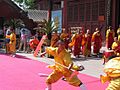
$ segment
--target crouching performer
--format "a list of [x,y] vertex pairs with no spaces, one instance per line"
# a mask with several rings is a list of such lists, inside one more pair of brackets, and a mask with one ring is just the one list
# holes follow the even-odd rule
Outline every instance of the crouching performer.
[[120,90],[120,57],[115,57],[117,58],[113,58],[106,63],[104,69],[105,74],[106,72],[106,76],[102,76],[101,74],[101,82],[104,83],[108,81],[110,82],[107,88],[105,89],[108,90]]
[[73,73],[74,71],[72,70],[80,71],[84,69],[84,67],[82,66],[77,66],[73,64],[70,54],[65,48],[65,43],[63,41],[59,41],[58,43],[58,47],[55,48],[51,47],[46,48],[46,53],[50,54],[50,55],[54,56],[55,64],[56,65],[51,65],[47,67],[53,69],[53,72],[49,75],[48,76],[46,82],[47,86],[46,90],[52,90],[51,87],[52,83],[53,83],[57,82],[60,78],[64,77],[66,81],[67,82],[71,85],[78,87],[82,88],[80,89],[82,90],[86,90],[86,88],[83,83],[79,80],[76,74],[74,76]]

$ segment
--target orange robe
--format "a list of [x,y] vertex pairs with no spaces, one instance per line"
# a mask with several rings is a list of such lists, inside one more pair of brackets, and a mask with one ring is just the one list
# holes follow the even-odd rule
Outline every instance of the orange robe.
[[91,35],[89,34],[85,34],[82,39],[82,52],[84,56],[89,56],[91,53]]
[[82,38],[82,34],[74,34],[72,37],[72,41],[73,42],[69,43],[69,47],[73,47],[73,52],[74,56],[79,55],[81,50],[81,46]]
[[39,40],[38,39],[34,39],[32,40],[31,40],[29,44],[31,49],[34,49],[34,51],[39,43]]
[[59,39],[59,35],[55,34],[54,34],[51,39],[51,45],[49,46],[54,47],[58,46],[56,45]]
[[100,49],[102,46],[102,37],[100,33],[96,32],[94,32],[92,36],[92,42],[94,43],[93,46],[93,52],[96,54],[98,54],[100,50]]
[[15,53],[16,51],[16,34],[15,33],[11,33],[10,38],[9,46],[10,50],[10,53]]
[[71,42],[67,45],[71,48],[74,46],[76,37],[74,36],[77,34],[73,34],[72,39],[71,37]]
[[67,33],[63,33],[60,35],[60,39],[64,41],[65,43],[65,48],[68,49],[69,39],[69,34]]
[[109,47],[111,49],[112,44],[114,41],[114,36],[115,34],[113,30],[112,32],[109,28],[106,33],[106,46],[109,50]]
[[[73,71],[70,70],[63,67],[64,66],[68,67],[69,65],[73,63],[73,61],[72,61],[70,53],[65,49],[63,49],[58,55],[58,48],[48,47],[47,46],[46,51],[47,53],[53,56],[54,56],[55,63],[56,64],[47,66],[51,69],[53,69],[52,73],[49,75],[46,81],[47,84],[51,84],[56,82],[61,78],[64,76],[65,77],[67,82],[71,85],[78,87],[80,87],[78,86],[82,83],[81,82],[76,75],[74,76],[72,76],[74,77],[70,79],[70,77],[73,72]],[[77,70],[79,70],[79,66],[77,66],[73,64],[72,69]]]
[[7,36],[5,37],[10,39],[10,35],[5,35]]

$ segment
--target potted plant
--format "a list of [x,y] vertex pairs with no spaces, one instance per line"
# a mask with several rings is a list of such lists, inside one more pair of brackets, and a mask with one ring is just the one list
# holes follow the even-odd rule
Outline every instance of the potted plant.
[[58,28],[57,26],[59,25],[56,26],[54,22],[49,20],[47,21],[45,18],[43,21],[43,25],[42,32],[44,32],[47,36],[48,39],[47,42],[49,46],[51,39],[52,35],[52,31],[53,32],[58,30]]

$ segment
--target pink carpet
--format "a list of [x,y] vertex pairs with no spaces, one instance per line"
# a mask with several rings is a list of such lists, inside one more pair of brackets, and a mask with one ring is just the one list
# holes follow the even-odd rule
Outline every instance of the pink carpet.
[[[50,73],[51,71],[50,69],[46,68],[47,64],[39,62],[39,61],[29,59],[21,56],[17,56],[16,58],[13,58],[9,56],[2,54],[0,56],[0,90],[44,90],[46,86],[45,81],[46,78],[44,77],[39,77],[38,73]],[[98,78],[93,77],[83,74],[79,74],[78,76],[82,81],[87,86],[88,90],[105,90],[107,84],[101,84]],[[53,86],[52,90],[81,90],[77,87],[75,87],[70,85],[64,81],[60,80],[57,83],[53,84]]]

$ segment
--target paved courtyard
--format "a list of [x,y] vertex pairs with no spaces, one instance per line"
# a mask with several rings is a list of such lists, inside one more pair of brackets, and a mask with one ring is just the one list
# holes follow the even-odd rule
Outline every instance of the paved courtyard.
[[[92,56],[93,57],[88,57],[85,61],[84,58],[80,57],[82,58],[73,58],[74,63],[77,64],[82,64],[85,68],[86,69],[80,72],[81,73],[85,74],[99,78],[100,75],[105,73],[103,73],[103,69],[104,65],[102,65],[103,61],[102,58],[96,58]],[[54,60],[49,58],[43,57],[34,57],[33,54],[20,53],[16,53],[19,55],[26,56],[24,57],[30,58],[34,60],[39,60],[37,61],[44,62],[50,64],[51,64],[55,63],[52,61]],[[103,47],[101,49],[101,53],[107,48]]]
[[[103,74],[104,74],[103,69],[104,65],[102,64],[103,62],[102,58],[98,58],[91,56],[93,57],[88,57],[85,61],[84,58],[80,57],[82,58],[73,58],[74,63],[77,64],[82,64],[85,68],[86,69],[80,72],[81,73],[85,74],[99,78],[100,75]],[[54,60],[50,58],[42,57],[34,57],[33,54],[24,53],[20,52],[22,53],[17,53],[18,55],[22,55],[23,56],[31,59],[41,61],[39,62],[44,62],[48,64],[54,64]],[[104,51],[107,49],[104,47],[102,47],[100,51],[102,54],[103,52]],[[4,50],[0,50],[0,53],[4,53]]]

